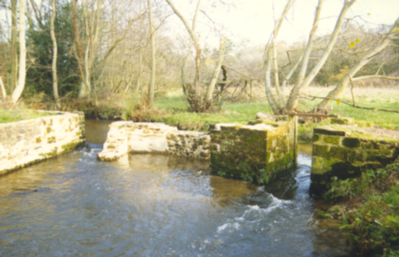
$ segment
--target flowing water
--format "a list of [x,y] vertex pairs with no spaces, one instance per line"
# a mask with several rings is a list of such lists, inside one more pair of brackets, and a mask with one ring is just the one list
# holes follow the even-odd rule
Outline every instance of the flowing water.
[[87,121],[87,144],[84,148],[15,172],[0,178],[0,256],[350,256],[351,247],[347,245],[347,239],[339,230],[333,220],[320,220],[316,218],[317,207],[309,194],[311,156],[304,149],[298,156],[298,168],[269,185],[263,187],[240,181],[209,175],[207,162],[164,155],[138,154],[125,156],[116,162],[106,163],[97,161],[96,156],[104,142],[108,123]]

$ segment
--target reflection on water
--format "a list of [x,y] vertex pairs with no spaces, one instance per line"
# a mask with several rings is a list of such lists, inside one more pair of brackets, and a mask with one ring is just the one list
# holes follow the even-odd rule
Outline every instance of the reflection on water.
[[106,136],[109,129],[109,124],[113,121],[109,120],[98,120],[100,121],[94,120],[85,120],[86,140],[89,143],[98,145],[99,144],[103,144],[106,140]]
[[[331,220],[319,220],[314,217],[316,210],[313,201],[308,194],[310,179],[309,169],[311,157],[300,153],[298,169],[284,176],[268,186],[260,187],[249,183],[209,175],[207,162],[164,155],[139,154],[126,156],[117,162],[105,163],[96,161],[96,154],[102,149],[92,146],[41,163],[0,178],[0,256],[142,256],[349,256],[345,238]],[[87,131],[88,135],[98,132]]]

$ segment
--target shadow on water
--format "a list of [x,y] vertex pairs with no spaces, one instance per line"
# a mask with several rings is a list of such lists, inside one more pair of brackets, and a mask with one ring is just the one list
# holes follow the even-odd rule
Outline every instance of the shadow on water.
[[143,154],[127,155],[115,162],[105,163],[96,161],[96,155],[99,151],[109,124],[92,121],[86,124],[88,147],[41,163],[0,178],[0,256],[159,256],[351,256],[345,237],[337,228],[337,222],[330,220],[320,220],[315,217],[317,209],[309,194],[311,157],[302,151],[298,158],[298,168],[270,184],[262,187],[246,182],[209,175],[208,162],[174,156]]

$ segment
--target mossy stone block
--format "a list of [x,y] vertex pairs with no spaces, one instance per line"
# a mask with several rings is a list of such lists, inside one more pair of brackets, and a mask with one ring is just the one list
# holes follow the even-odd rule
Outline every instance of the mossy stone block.
[[331,146],[330,149],[329,158],[333,158],[343,160],[341,161],[345,161],[346,160],[346,156],[347,152],[346,148],[337,146]]
[[324,142],[330,144],[339,145],[340,143],[340,141],[341,137],[339,136],[333,136],[325,135],[323,139]]
[[329,151],[329,146],[325,145],[317,144],[313,144],[313,155],[316,156],[320,156],[326,158],[328,157]]
[[360,139],[358,138],[350,138],[348,137],[343,139],[342,144],[347,147],[352,148],[359,147],[361,143]]

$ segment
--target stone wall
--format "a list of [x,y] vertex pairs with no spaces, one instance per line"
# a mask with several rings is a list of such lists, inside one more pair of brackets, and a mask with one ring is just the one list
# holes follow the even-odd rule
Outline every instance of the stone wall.
[[204,133],[200,132],[184,131],[174,131],[176,132],[171,132],[167,134],[168,152],[171,154],[189,157],[195,157],[205,159],[210,159],[210,152],[209,148],[210,142],[210,138],[209,134]]
[[72,113],[57,112],[55,115],[29,120],[4,124],[0,124],[0,176],[12,171],[18,169],[45,159],[53,157],[62,153],[73,149],[85,141],[84,120],[84,114],[80,112]]
[[331,182],[331,177],[335,176],[341,179],[360,176],[362,172],[366,171],[367,169],[384,167],[388,164],[392,163],[399,155],[399,142],[386,138],[377,137],[360,131],[348,126],[331,125],[314,128],[312,161],[311,186],[310,191],[312,194],[319,195],[323,193],[327,190],[329,182]]
[[112,161],[117,159],[121,156],[130,152],[161,153],[165,153],[205,159],[209,159],[209,136],[204,133],[198,132],[178,131],[176,127],[169,126],[162,123],[135,123],[131,121],[121,121],[110,124],[110,129],[107,136],[107,139],[104,145],[103,151],[98,154],[98,159],[102,161]]
[[261,184],[265,184],[279,175],[295,166],[297,151],[296,139],[297,129],[297,117],[279,116],[274,118],[274,120],[268,119],[259,124],[251,125],[221,124],[216,124],[214,128],[210,133],[211,137],[211,167],[212,173],[227,177],[241,179]]

